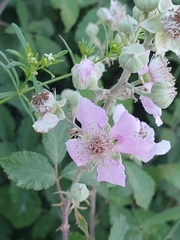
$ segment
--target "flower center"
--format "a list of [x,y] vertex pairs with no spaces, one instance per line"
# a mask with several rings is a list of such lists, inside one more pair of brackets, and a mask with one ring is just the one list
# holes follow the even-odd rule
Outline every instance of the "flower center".
[[95,134],[97,135],[93,134],[87,133],[87,136],[85,133],[85,139],[84,143],[85,147],[89,153],[91,157],[90,161],[91,160],[97,160],[97,161],[107,157],[107,156],[111,155],[112,151],[111,151],[114,144],[112,138],[102,131],[97,133]]
[[171,38],[176,39],[180,39],[180,6],[176,6],[178,7],[170,8],[169,8],[167,12],[161,17],[161,21],[164,32]]

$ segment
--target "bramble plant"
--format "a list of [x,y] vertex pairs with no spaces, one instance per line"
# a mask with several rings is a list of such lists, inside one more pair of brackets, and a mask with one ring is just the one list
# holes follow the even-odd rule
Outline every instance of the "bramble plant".
[[[89,16],[82,34],[83,39],[78,39],[80,58],[72,49],[65,33],[60,33],[59,38],[65,50],[42,52],[35,51],[31,39],[25,31],[25,22],[21,20],[22,28],[13,22],[6,32],[15,33],[20,43],[20,49],[9,49],[0,52],[0,66],[7,75],[8,84],[0,94],[0,103],[16,107],[25,119],[13,141],[17,141],[17,145],[11,146],[7,140],[12,141],[11,137],[15,128],[13,120],[6,122],[10,115],[5,107],[1,107],[2,122],[6,130],[2,131],[2,139],[7,141],[0,147],[7,149],[1,154],[0,162],[7,184],[1,188],[0,211],[3,217],[1,221],[5,224],[3,218],[9,219],[15,228],[33,227],[21,239],[58,239],[67,240],[86,239],[93,240],[97,239],[122,240],[152,240],[167,239],[177,239],[179,222],[172,222],[180,217],[179,196],[179,177],[180,163],[166,160],[171,148],[175,149],[179,143],[175,144],[175,140],[167,136],[175,131],[179,123],[178,102],[173,101],[177,94],[175,85],[176,79],[172,73],[171,64],[172,56],[178,59],[180,55],[180,5],[175,5],[169,0],[134,0],[134,6],[131,13],[125,5],[116,0],[111,0],[108,7],[101,6]],[[142,120],[132,113],[133,103],[135,107],[141,105],[148,115]],[[73,24],[68,26],[64,12],[63,6],[58,5],[58,1],[52,1],[52,7],[61,9],[66,32],[70,31]],[[26,3],[20,0],[17,3],[17,13],[22,8],[27,14]],[[154,136],[159,134],[164,121],[172,131],[166,129],[159,139]],[[156,198],[155,192],[159,185],[161,190],[165,191],[166,198],[163,203],[163,194]],[[173,116],[164,110],[166,118],[162,113],[162,109],[167,109],[172,104],[175,113]],[[63,73],[63,64],[66,60],[70,62],[70,71]],[[30,28],[38,35],[38,29],[34,27],[41,23],[35,22]],[[40,210],[41,203],[49,207]],[[167,196],[171,196],[172,202],[167,203]],[[45,21],[45,29],[52,26]],[[109,76],[107,88],[105,83],[107,74]],[[73,4],[77,7],[80,1],[74,1]],[[146,163],[155,158],[152,165]],[[60,91],[57,84],[60,80],[61,85]],[[49,80],[42,79],[47,76],[51,76]],[[111,72],[116,70],[117,77]],[[71,1],[67,1],[67,10]],[[0,239],[7,239],[6,234]],[[67,88],[70,79],[72,84]],[[100,206],[96,212],[96,204]],[[144,119],[149,121],[149,126]],[[172,192],[177,194],[172,197]]]

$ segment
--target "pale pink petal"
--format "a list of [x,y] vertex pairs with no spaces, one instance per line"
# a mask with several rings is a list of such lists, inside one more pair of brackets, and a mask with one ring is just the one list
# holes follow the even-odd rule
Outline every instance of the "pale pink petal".
[[121,104],[117,104],[119,105],[116,105],[113,113],[113,119],[115,124],[118,120],[119,120],[121,116],[124,112],[125,111],[126,111],[125,107]]
[[147,113],[152,114],[155,120],[155,122],[157,125],[158,126],[162,125],[163,123],[160,117],[162,114],[162,112],[161,108],[157,107],[152,101],[150,98],[142,96],[140,96],[140,99],[142,104],[144,108]]
[[167,153],[171,148],[171,146],[170,142],[166,140],[162,140],[162,141],[156,144],[157,148],[156,153],[156,155],[163,155]]
[[114,125],[111,129],[109,133],[109,135],[113,136],[116,139],[118,139],[119,136],[131,136],[135,134],[135,133],[140,131],[140,121],[136,118],[130,114],[126,111],[124,111],[120,118]]
[[76,110],[76,116],[78,120],[81,124],[83,126],[81,126],[83,131],[91,130],[92,133],[98,129],[101,129],[103,126],[107,124],[108,120],[108,118],[106,114],[104,109],[92,103],[89,99],[85,98],[81,98]]
[[86,149],[84,147],[83,143],[81,139],[72,139],[68,140],[65,144],[66,144],[66,148],[69,154],[74,161],[78,167],[86,164],[90,158],[90,156]]
[[152,159],[156,153],[156,145],[154,142],[147,138],[144,139],[140,137],[133,137],[127,136],[125,137],[121,137],[121,141],[119,137],[119,139],[115,146],[114,145],[114,150],[118,152],[121,152],[126,154],[130,154],[136,156],[141,160],[145,162],[146,162]]
[[46,113],[45,113],[43,117],[35,122],[34,123],[33,125],[32,125],[35,131],[41,133],[46,133],[51,129],[55,127],[58,123],[59,122],[59,118],[55,115],[49,112],[48,112]]
[[141,127],[141,131],[145,133],[146,137],[147,137],[151,140],[154,141],[155,139],[155,134],[154,129],[150,127],[147,123],[143,122],[140,123]]
[[97,180],[100,182],[104,181],[107,182],[114,184],[119,185],[123,187],[125,186],[125,180],[126,176],[124,172],[125,169],[122,163],[110,159],[106,161],[105,160],[105,164],[104,162],[98,164],[97,169],[98,175]]

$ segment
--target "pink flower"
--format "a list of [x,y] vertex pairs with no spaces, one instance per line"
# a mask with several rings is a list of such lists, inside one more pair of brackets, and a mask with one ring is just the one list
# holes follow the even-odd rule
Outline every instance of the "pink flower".
[[[145,87],[148,92],[151,92],[151,89],[153,85],[153,83],[158,82],[168,83],[167,84],[167,86],[172,87],[174,86],[175,82],[173,75],[170,72],[171,68],[167,67],[168,63],[167,59],[165,57],[163,58],[160,56],[153,56],[151,59],[150,63],[138,72],[142,77],[143,78],[144,73],[145,75],[145,81],[147,77],[147,79],[151,82],[147,82],[142,86]],[[154,118],[157,125],[158,126],[162,125],[162,121],[160,117],[162,115],[162,111],[160,107],[156,106],[150,98],[141,95],[140,99],[143,106],[147,113],[152,114]],[[147,54],[149,55],[150,52],[148,50]]]
[[102,74],[102,70],[99,66],[99,65],[94,63],[86,58],[84,58],[80,63],[75,65],[72,69],[71,71],[72,73],[72,78],[73,84],[76,89],[89,89],[93,90],[98,88],[98,84],[97,83],[100,78],[101,78]]
[[[140,121],[131,115],[126,111],[123,112],[118,120],[114,119],[116,124],[111,128],[108,124],[108,118],[105,112],[105,110],[95,105],[89,100],[85,98],[82,98],[79,103],[76,110],[76,116],[77,120],[81,123],[82,133],[78,139],[71,139],[66,142],[66,147],[69,154],[74,161],[78,167],[84,165],[88,165],[92,167],[97,166],[97,172],[98,174],[97,179],[99,182],[103,181],[108,182],[122,186],[125,186],[125,178],[124,167],[121,161],[120,155],[121,151],[123,153],[136,155],[143,156],[143,160],[147,161],[151,159],[155,154],[156,150],[156,146],[154,142],[148,139],[144,139],[136,136],[140,129]],[[116,161],[119,156],[120,161]]]

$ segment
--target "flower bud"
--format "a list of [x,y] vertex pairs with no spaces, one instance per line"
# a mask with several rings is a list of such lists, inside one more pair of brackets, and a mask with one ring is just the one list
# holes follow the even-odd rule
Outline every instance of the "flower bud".
[[140,10],[146,13],[148,13],[154,10],[158,7],[159,0],[134,0],[135,6]]
[[56,100],[53,94],[47,90],[45,89],[43,90],[39,93],[35,95],[32,96],[31,104],[34,111],[40,114],[45,114],[43,113],[49,112],[54,108],[56,104]]
[[119,62],[122,67],[132,73],[136,73],[137,72],[145,66],[148,62],[148,60],[149,60],[144,48],[142,45],[135,43],[129,46],[123,47],[119,58]]
[[102,71],[101,67],[97,64],[94,63],[86,58],[85,57],[80,63],[75,65],[71,70],[72,74],[72,78],[73,84],[76,89],[85,89],[96,90],[98,87],[98,81],[101,77],[102,75]]
[[70,106],[71,107],[75,107],[77,106],[79,102],[82,97],[78,91],[75,91],[70,89],[66,89],[62,91],[61,96],[62,98],[66,98],[67,99]]
[[130,34],[136,31],[137,30],[137,26],[138,22],[129,15],[127,15],[125,19],[121,21],[119,26],[120,30],[121,31],[125,34],[129,35]]
[[140,22],[144,20],[144,13],[135,6],[133,9],[133,17],[136,21]]
[[152,85],[151,92],[151,99],[155,105],[163,109],[167,108],[172,102],[174,99],[177,93],[176,90],[176,88],[171,85],[167,83],[161,82],[156,82]]
[[71,188],[70,190],[70,194],[73,199],[77,202],[81,202],[87,199],[89,195],[89,191],[86,186],[85,184],[79,183],[74,183]]
[[97,11],[97,16],[99,19],[100,20],[103,22],[105,22],[109,20],[110,20],[108,16],[110,16],[110,12],[109,12],[108,8],[103,7],[101,8]]
[[89,22],[85,30],[86,34],[90,37],[94,37],[98,34],[99,30],[99,27],[95,24],[90,22],[90,24]]

